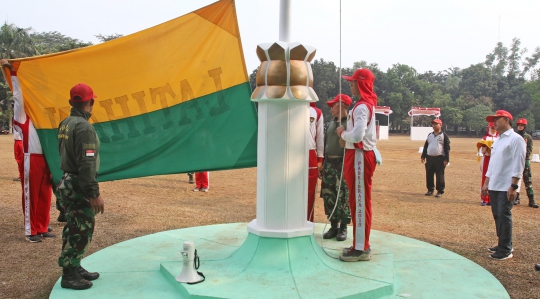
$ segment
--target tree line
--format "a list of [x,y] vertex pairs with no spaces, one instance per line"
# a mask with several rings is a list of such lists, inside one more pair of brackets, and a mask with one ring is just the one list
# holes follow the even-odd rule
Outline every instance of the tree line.
[[[477,134],[487,128],[485,117],[497,110],[507,110],[517,119],[523,117],[529,121],[528,130],[535,130],[535,120],[540,120],[540,71],[537,67],[540,59],[540,47],[535,48],[531,56],[525,56],[528,50],[521,47],[519,38],[514,38],[509,48],[499,41],[492,52],[487,54],[485,60],[463,69],[453,67],[437,72],[430,71],[422,73],[417,72],[412,66],[398,63],[385,71],[381,70],[377,63],[369,63],[365,61],[356,62],[351,68],[341,68],[342,75],[350,75],[359,67],[369,68],[375,75],[375,91],[378,96],[378,103],[382,106],[390,106],[393,111],[389,119],[391,128],[400,131],[408,129],[410,125],[410,118],[407,113],[413,106],[441,108],[441,117],[446,131],[456,134]],[[321,58],[312,63],[314,82],[313,87],[319,98],[318,107],[322,109],[327,121],[331,119],[330,111],[324,102],[333,98],[339,93],[339,67],[332,62]],[[414,124],[428,126],[431,118],[427,117],[417,117]],[[349,83],[341,78],[342,92],[351,95]],[[256,69],[249,77],[253,89],[255,85]],[[386,116],[380,120],[386,125]]]
[[[485,116],[499,109],[507,110],[517,119],[523,117],[529,121],[528,130],[536,129],[536,120],[540,120],[540,71],[538,67],[540,56],[540,46],[527,56],[527,49],[521,47],[520,38],[514,38],[508,47],[500,42],[486,55],[485,60],[463,69],[453,67],[437,72],[430,71],[422,73],[417,72],[412,66],[397,63],[385,71],[381,70],[377,63],[370,63],[361,60],[346,68],[341,69],[342,75],[350,75],[358,68],[362,67],[370,69],[376,77],[375,86],[379,105],[390,106],[393,111],[389,119],[391,129],[399,131],[407,130],[410,125],[410,118],[407,113],[413,106],[441,108],[441,118],[444,123],[444,130],[456,134],[480,134],[486,127]],[[65,36],[58,32],[35,32],[30,28],[21,28],[6,22],[0,28],[0,58],[18,58],[59,52],[92,45],[92,43]],[[349,83],[339,77],[340,68],[333,63],[322,58],[311,63],[314,79],[314,89],[320,100],[317,105],[323,112],[327,121],[331,119],[330,109],[324,103],[338,94],[340,79],[343,93],[351,95]],[[3,79],[0,83],[0,122],[5,123],[11,118],[12,114],[9,88]],[[117,33],[109,35],[95,35],[102,43],[123,36]],[[430,117],[417,117],[414,125],[429,125]],[[250,74],[250,83],[254,90],[257,69]],[[379,121],[386,125],[386,116]]]

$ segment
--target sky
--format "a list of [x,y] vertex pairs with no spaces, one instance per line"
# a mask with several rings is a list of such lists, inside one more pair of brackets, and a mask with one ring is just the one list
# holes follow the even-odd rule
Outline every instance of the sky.
[[[428,71],[438,72],[453,67],[465,68],[471,65],[485,61],[485,56],[492,51],[499,41],[509,47],[513,38],[517,37],[528,51],[524,56],[529,56],[540,44],[540,29],[536,20],[540,5],[540,1],[516,0],[511,2],[499,0],[413,0],[383,0],[375,1],[353,0],[291,0],[291,12],[290,41],[313,46],[318,50],[315,59],[323,59],[345,67],[352,67],[354,62],[363,60],[369,63],[378,63],[381,70],[385,71],[398,63],[410,65],[421,73]],[[7,22],[24,28],[31,27],[38,32],[57,31],[72,38],[99,43],[95,36],[99,34],[108,35],[116,33],[126,35],[160,24],[215,2],[215,0],[61,0],[0,0],[0,16]],[[279,41],[279,10],[280,0],[235,0],[247,71],[253,71],[260,63],[254,52],[258,44]]]

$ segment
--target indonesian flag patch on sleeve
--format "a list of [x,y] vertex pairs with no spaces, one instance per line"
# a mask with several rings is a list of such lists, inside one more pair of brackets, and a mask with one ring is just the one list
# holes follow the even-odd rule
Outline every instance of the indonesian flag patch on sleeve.
[[88,157],[93,157],[95,154],[95,150],[85,150],[85,156]]

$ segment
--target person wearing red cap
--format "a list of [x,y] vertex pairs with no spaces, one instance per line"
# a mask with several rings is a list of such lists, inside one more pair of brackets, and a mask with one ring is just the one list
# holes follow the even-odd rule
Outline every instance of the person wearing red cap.
[[513,257],[512,232],[512,215],[511,210],[513,206],[513,201],[516,199],[519,181],[522,177],[525,164],[526,145],[522,137],[512,129],[512,122],[513,118],[511,114],[504,110],[498,110],[495,115],[486,116],[486,121],[494,123],[495,128],[499,134],[499,138],[494,141],[491,152],[491,157],[486,175],[486,179],[481,191],[486,195],[489,191],[492,212],[496,226],[496,232],[498,239],[498,244],[488,249],[491,258],[499,260],[504,260]]
[[374,76],[370,70],[362,68],[355,71],[354,76],[342,76],[350,83],[352,95],[360,98],[348,114],[347,129],[341,126],[336,129],[336,133],[346,142],[345,146],[344,177],[349,190],[349,202],[353,225],[353,246],[345,249],[339,259],[349,262],[371,260],[370,235],[372,216],[372,180],[376,165],[376,132],[375,109],[377,102],[377,97],[373,89]]
[[[485,175],[487,171],[490,159],[490,150],[488,150],[487,146],[483,145],[480,150],[482,154],[481,165],[480,169],[481,173],[481,188],[485,181]],[[498,138],[499,134],[495,129],[493,122],[489,122],[487,131],[481,140],[489,141],[492,143]],[[482,206],[490,205],[490,201],[489,194],[484,194],[480,191],[481,201]]]
[[13,122],[14,128],[21,135],[24,155],[23,160],[24,167],[21,182],[23,187],[22,194],[22,203],[24,219],[24,227],[26,239],[33,243],[42,241],[42,238],[55,238],[54,234],[48,232],[48,227],[50,220],[50,208],[52,193],[51,174],[43,153],[37,132],[24,107],[22,89],[16,71],[13,67],[6,59],[2,59],[0,64],[10,70],[13,90],[14,108],[14,113]]
[[[526,148],[527,148],[525,160],[525,166],[523,174],[523,181],[525,185],[527,194],[529,201],[529,207],[536,208],[540,206],[535,203],[534,196],[534,191],[532,187],[532,175],[530,163],[530,158],[532,153],[533,147],[533,140],[532,136],[526,133],[527,120],[525,118],[521,118],[516,122],[518,131],[517,133],[522,136],[526,143]],[[516,201],[515,199],[515,204],[519,204],[520,199],[519,192]]]
[[314,215],[315,191],[319,174],[322,168],[324,153],[324,126],[322,112],[319,108],[317,108],[314,102],[311,102],[309,109],[310,124],[309,145],[308,194],[307,220],[313,222],[314,220]]
[[343,94],[339,94],[334,98],[326,103],[331,109],[331,113],[334,118],[328,123],[324,138],[324,156],[323,169],[321,173],[322,182],[321,187],[321,197],[323,198],[325,213],[331,223],[331,227],[327,232],[323,234],[323,239],[329,239],[336,238],[337,241],[344,241],[347,237],[347,226],[351,221],[351,217],[348,199],[349,194],[345,179],[342,179],[344,150],[340,143],[340,139],[336,132],[337,126],[343,126],[346,130],[348,109],[353,101],[348,95]]
[[[442,120],[438,119],[433,119],[431,123],[434,131],[428,135],[424,145],[421,157],[421,162],[425,163],[426,177],[426,185],[428,192],[424,195],[429,196],[433,195],[435,188],[437,191],[436,197],[439,198],[444,194],[445,184],[445,178],[444,174],[445,168],[449,162],[450,142],[448,135],[442,132]],[[434,174],[436,177],[436,186],[434,180]]]
[[80,263],[91,242],[95,225],[95,214],[104,213],[104,201],[100,193],[97,177],[100,158],[100,142],[92,124],[88,123],[94,104],[94,98],[98,97],[88,85],[81,83],[74,86],[70,91],[70,98],[69,102],[71,106],[70,116],[61,122],[58,129],[58,139],[60,158],[60,168],[65,172],[57,186],[57,191],[66,209],[66,222],[62,236],[63,241],[61,253],[57,264],[64,269],[61,281],[61,287],[80,290],[89,288],[93,285],[91,281],[99,278],[99,273],[89,272],[82,267]]

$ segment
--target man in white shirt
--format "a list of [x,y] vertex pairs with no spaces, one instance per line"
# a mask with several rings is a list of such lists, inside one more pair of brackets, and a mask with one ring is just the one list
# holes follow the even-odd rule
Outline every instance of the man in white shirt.
[[490,257],[498,260],[505,260],[513,257],[512,236],[512,215],[511,210],[517,195],[518,184],[522,176],[525,165],[526,145],[522,137],[512,129],[512,122],[513,118],[511,114],[504,110],[498,110],[495,115],[491,115],[485,118],[489,122],[494,122],[495,128],[499,133],[499,137],[493,144],[491,152],[491,157],[486,175],[486,179],[481,191],[485,195],[489,191],[493,216],[495,220],[498,240],[498,245],[488,249],[491,252]]

